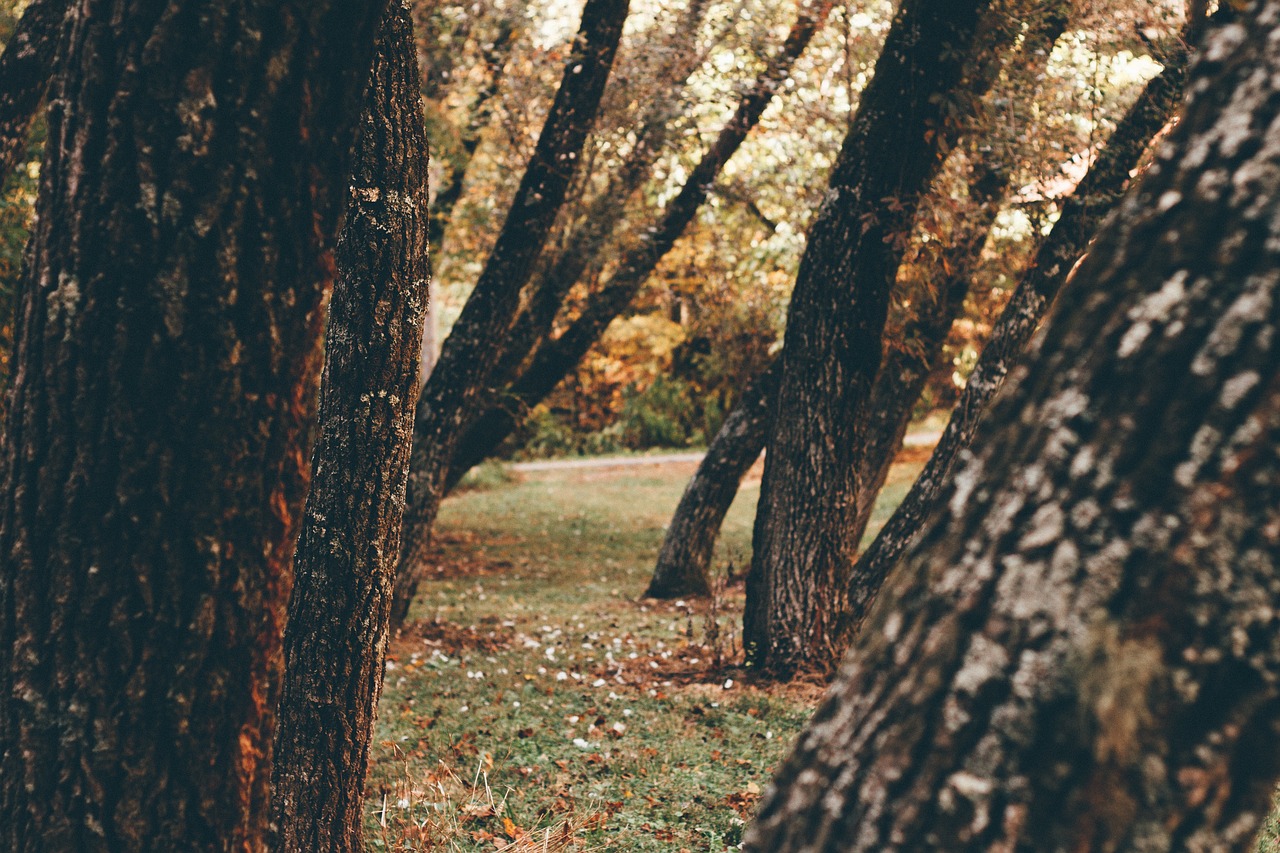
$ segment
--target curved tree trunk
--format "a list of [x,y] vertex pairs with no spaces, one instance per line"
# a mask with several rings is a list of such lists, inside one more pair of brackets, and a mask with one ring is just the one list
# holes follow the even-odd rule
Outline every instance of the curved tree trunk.
[[958,473],[918,545],[897,565],[828,696],[770,788],[744,846],[750,851],[1093,850],[1247,851],[1268,808],[1280,769],[1273,743],[1280,726],[1280,618],[1275,607],[1280,559],[1280,253],[1268,225],[1280,212],[1280,153],[1273,131],[1280,112],[1280,4],[1271,0],[1209,38],[1182,122],[1063,292],[1036,354],[984,418],[972,457]]
[[68,0],[36,0],[28,6],[0,57],[0,183],[4,182],[26,155],[27,137],[48,84],[54,72],[57,41],[70,7]]
[[989,59],[1012,40],[1012,33],[986,14],[989,4],[980,0],[942,4],[903,0],[832,174],[827,199],[812,225],[789,308],[780,389],[769,441],[753,537],[743,635],[749,663],[761,672],[784,677],[800,667],[830,667],[837,651],[831,614],[842,612],[856,543],[849,538],[861,491],[861,454],[866,438],[865,405],[881,362],[881,336],[904,241],[922,194],[933,180],[963,121],[947,113],[984,95],[1000,66]]
[[326,297],[332,281],[332,244],[342,212],[355,125],[382,3],[201,2],[174,4],[83,0],[77,3],[50,92],[49,133],[21,303],[0,499],[0,847],[8,851],[117,850],[262,851],[270,812],[270,762],[293,553],[307,489]]
[[[739,102],[736,113],[724,127],[675,198],[667,205],[658,224],[624,255],[605,287],[590,296],[581,314],[560,337],[549,340],[547,324],[555,315],[535,317],[544,328],[517,342],[526,349],[527,363],[498,395],[499,401],[475,416],[460,439],[446,481],[450,488],[472,467],[487,458],[516,427],[523,413],[546,397],[574,369],[617,315],[626,309],[657,266],[695,216],[717,176],[756,124],[814,35],[822,28],[833,4],[831,0],[811,0],[803,6],[782,48]],[[549,277],[548,283],[566,292],[573,283]]]
[[1010,299],[976,365],[931,458],[906,497],[854,567],[845,614],[841,616],[841,632],[846,635],[856,629],[889,570],[932,511],[959,455],[969,445],[982,413],[1022,351],[1044,313],[1103,220],[1115,204],[1154,136],[1168,123],[1182,94],[1186,56],[1170,57],[1164,71],[1150,82],[1112,135],[1093,166],[1064,205],[1060,217]]
[[427,152],[411,13],[403,3],[394,3],[383,18],[360,131],[347,214],[336,252],[338,274],[330,307],[313,479],[295,558],[295,580],[285,638],[285,677],[280,704],[273,782],[275,851],[360,851],[365,774],[385,659],[390,607],[412,434],[419,343],[427,296]]
[[399,625],[407,615],[434,519],[444,492],[445,480],[464,420],[495,366],[500,350],[496,343],[509,328],[519,308],[520,291],[528,280],[578,166],[583,145],[596,116],[628,11],[628,0],[587,0],[578,33],[553,104],[496,244],[418,400],[398,572],[392,611],[392,625]]
[[751,383],[714,438],[696,472],[686,487],[663,540],[654,574],[644,596],[662,599],[710,594],[711,587],[708,569],[715,543],[725,516],[733,502],[742,479],[763,451],[773,402],[781,372],[776,360]]

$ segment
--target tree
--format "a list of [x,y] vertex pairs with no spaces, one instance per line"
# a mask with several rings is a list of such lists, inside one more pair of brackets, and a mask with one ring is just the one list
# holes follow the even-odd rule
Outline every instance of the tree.
[[281,851],[360,851],[364,796],[364,781],[384,666],[417,389],[417,365],[427,294],[427,152],[411,13],[402,2],[390,5],[381,25],[360,128],[347,213],[336,251],[338,273],[330,306],[313,478],[295,558],[295,580],[285,635],[285,679],[280,702],[273,781],[274,849]]
[[1280,196],[1280,153],[1273,131],[1280,116],[1280,2],[1253,3],[1243,20],[1213,31],[1193,72],[1181,121],[1137,188],[1129,193],[1062,294],[1031,360],[1013,372],[922,538],[893,570],[832,690],[770,788],[745,849],[759,851],[1067,849],[1249,850],[1280,773],[1272,743],[1280,726],[1280,640],[1274,603],[1280,562],[1280,397],[1277,393],[1280,254],[1269,232]]
[[563,253],[566,267],[547,277],[547,284],[555,290],[546,290],[534,304],[530,331],[515,338],[521,349],[506,358],[512,369],[494,403],[474,417],[459,441],[447,484],[454,485],[466,471],[492,454],[519,423],[519,414],[540,402],[575,368],[613,320],[630,305],[635,296],[692,221],[724,166],[742,145],[792,71],[795,63],[825,22],[833,4],[830,0],[811,0],[802,5],[784,43],[740,99],[735,112],[700,159],[674,199],[665,206],[657,223],[643,236],[624,251],[611,277],[589,296],[581,311],[561,334],[551,337],[557,303],[574,283],[569,274],[580,276],[591,263],[578,263],[579,258],[591,261],[585,252]]
[[969,109],[966,103],[983,95],[999,66],[988,60],[1012,39],[983,2],[929,4],[908,0],[900,6],[872,80],[866,88],[830,180],[827,199],[812,225],[790,304],[779,385],[754,530],[743,635],[749,661],[758,671],[785,675],[802,666],[829,666],[836,652],[829,615],[841,612],[856,543],[847,538],[862,488],[858,453],[865,440],[865,403],[881,361],[881,338],[891,288],[919,199],[934,178]]
[[307,487],[325,301],[332,277],[331,245],[341,215],[356,118],[382,3],[269,2],[164,4],[87,0],[76,5],[52,85],[38,217],[20,304],[15,379],[0,459],[0,845],[9,850],[263,850],[269,815],[270,759],[293,550]]
[[562,81],[497,242],[418,400],[398,576],[392,612],[393,625],[401,623],[406,615],[416,581],[415,569],[423,559],[430,528],[444,493],[444,485],[463,422],[500,355],[496,343],[510,327],[519,308],[520,295],[547,238],[581,158],[581,151],[599,106],[628,11],[628,0],[588,0],[583,12],[579,33],[564,69]]
[[1153,138],[1167,125],[1182,95],[1186,61],[1185,51],[1178,49],[1165,58],[1165,69],[1151,80],[1107,142],[1093,166],[1064,205],[1059,218],[1004,309],[929,460],[906,497],[853,568],[847,613],[841,615],[842,633],[855,631],[889,570],[930,515],[960,454],[968,447],[982,415],[1102,221],[1115,205]]

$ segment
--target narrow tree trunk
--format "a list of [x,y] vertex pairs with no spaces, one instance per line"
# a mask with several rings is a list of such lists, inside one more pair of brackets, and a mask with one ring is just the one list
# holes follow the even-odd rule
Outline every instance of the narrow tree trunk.
[[[536,336],[528,354],[527,365],[498,396],[499,401],[475,417],[459,440],[446,482],[452,487],[470,468],[487,458],[516,427],[522,414],[547,396],[578,364],[616,316],[623,312],[696,214],[720,172],[752,130],[816,32],[822,28],[833,4],[830,0],[813,0],[803,6],[782,48],[739,102],[736,112],[697,165],[677,196],[667,205],[657,226],[623,255],[614,274],[604,288],[591,296],[578,319],[557,339]],[[568,289],[562,280],[556,285]]]
[[277,851],[360,851],[365,774],[384,665],[394,572],[400,534],[417,387],[418,348],[427,296],[427,151],[411,12],[404,3],[394,3],[383,19],[361,125],[346,220],[336,250],[338,275],[330,307],[313,479],[295,558],[295,580],[285,638],[285,674],[275,746],[273,806]]
[[[598,273],[605,261],[606,245],[621,223],[629,200],[647,184],[660,155],[665,151],[669,136],[686,98],[682,97],[689,77],[702,65],[703,57],[696,49],[698,36],[710,4],[709,0],[691,0],[676,24],[676,30],[660,48],[667,57],[655,77],[664,82],[667,90],[654,94],[634,128],[634,144],[604,190],[594,197],[561,237],[559,249],[547,252],[528,284],[528,305],[519,315],[502,348],[502,354],[489,385],[500,388],[512,380],[535,347],[551,334],[555,319],[571,289],[590,272]],[[483,404],[485,409],[493,402],[487,399]]]
[[748,386],[739,403],[726,419],[685,490],[664,537],[654,574],[645,593],[646,597],[665,599],[709,594],[711,590],[708,570],[714,546],[724,519],[737,493],[742,479],[763,450],[773,402],[781,372],[778,362],[774,362]]
[[519,295],[546,240],[581,158],[582,148],[597,113],[628,11],[628,0],[587,0],[580,28],[550,112],[496,244],[418,401],[408,492],[391,624],[402,623],[416,587],[418,567],[423,557],[462,424],[499,357],[498,339],[509,329],[519,307]]
[[1065,290],[1036,355],[983,421],[974,456],[955,477],[920,541],[896,568],[831,691],[767,794],[745,846],[750,851],[1083,850],[1247,851],[1269,804],[1280,770],[1273,744],[1280,727],[1280,619],[1274,606],[1280,569],[1280,252],[1267,224],[1280,214],[1280,154],[1272,131],[1280,115],[1280,6],[1271,0],[1209,38],[1182,122]]
[[361,91],[367,78],[380,3],[192,2],[173,5],[84,0],[77,4],[50,93],[49,134],[19,320],[0,500],[0,847],[8,851],[121,850],[262,851],[270,812],[271,752],[293,552],[307,489],[326,297]]
[[744,617],[744,640],[749,662],[761,672],[784,676],[800,667],[830,667],[837,650],[831,615],[843,611],[856,544],[849,535],[862,490],[860,453],[866,438],[865,405],[881,361],[881,335],[906,233],[922,195],[932,181],[963,120],[947,114],[984,94],[1000,64],[985,58],[981,77],[965,66],[975,58],[1001,52],[1012,36],[1004,27],[981,27],[989,4],[980,0],[942,4],[903,0],[832,174],[827,200],[812,224],[789,309],[781,378],[756,519]]
[[1149,83],[1112,135],[1093,166],[1064,205],[1060,217],[1010,299],[976,365],[931,458],[901,504],[854,567],[846,612],[841,618],[841,633],[847,635],[856,629],[888,572],[932,511],[957,459],[969,445],[982,413],[1022,351],[1045,312],[1107,213],[1113,208],[1153,137],[1168,123],[1181,96],[1185,74],[1185,54],[1170,57],[1164,71]]
[[36,0],[28,6],[0,57],[0,184],[6,180],[26,154],[28,134],[49,81],[54,73],[54,61],[58,38],[70,7],[68,0]]

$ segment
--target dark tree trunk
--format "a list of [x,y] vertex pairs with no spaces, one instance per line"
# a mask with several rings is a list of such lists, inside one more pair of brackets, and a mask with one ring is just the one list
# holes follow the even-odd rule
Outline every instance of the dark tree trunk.
[[[870,394],[867,445],[861,461],[864,490],[854,519],[851,538],[859,542],[870,520],[874,503],[905,435],[913,409],[934,366],[953,321],[961,311],[975,265],[1008,184],[1003,181],[988,197],[973,196],[979,203],[972,222],[964,224],[964,234],[953,242],[939,268],[947,270],[936,298],[927,302],[910,325],[911,348],[898,348],[888,353]],[[710,594],[709,570],[715,542],[745,474],[759,457],[766,445],[781,369],[776,359],[748,388],[710,444],[703,459],[684,492],[665,535],[646,597],[663,599]]]
[[799,667],[829,667],[837,651],[831,615],[843,611],[849,572],[858,543],[849,537],[862,490],[860,453],[867,437],[865,406],[881,361],[881,338],[890,292],[920,197],[930,184],[961,125],[952,112],[984,94],[1000,65],[985,58],[978,73],[972,58],[1001,52],[1011,35],[1004,27],[980,27],[989,4],[980,0],[942,4],[905,0],[899,10],[832,174],[827,199],[811,227],[789,309],[780,388],[768,445],[747,583],[744,636],[749,662],[761,672],[785,676]]
[[367,79],[380,3],[192,2],[177,5],[87,0],[77,4],[50,93],[49,132],[19,323],[0,503],[0,843],[4,850],[264,850],[270,809],[271,752],[293,552],[308,484],[325,304],[361,92]]
[[418,400],[406,508],[392,613],[392,625],[403,622],[417,584],[418,566],[422,560],[463,423],[499,358],[498,342],[509,329],[519,307],[520,292],[530,276],[578,166],[586,137],[595,119],[627,15],[629,0],[587,0],[578,34],[550,112],[496,244]]
[[[672,127],[686,101],[682,96],[689,77],[702,65],[702,56],[695,50],[710,0],[691,0],[668,43],[661,47],[667,56],[657,76],[668,88],[655,94],[634,128],[635,143],[605,188],[575,217],[577,221],[567,228],[556,251],[548,251],[528,284],[528,305],[520,314],[502,348],[502,355],[488,385],[499,388],[512,381],[531,352],[552,333],[555,319],[572,287],[604,266],[607,245],[623,220],[628,201],[648,183],[660,155],[665,151]],[[493,401],[485,398],[480,407],[487,409]],[[452,468],[447,489],[455,484]]]
[[54,69],[54,59],[58,38],[70,7],[68,0],[35,0],[27,8],[0,58],[0,183],[4,182],[26,155],[27,137]]
[[1113,208],[1154,136],[1169,122],[1181,96],[1185,74],[1185,54],[1169,58],[1165,70],[1150,82],[1121,122],[1074,193],[1064,204],[1060,217],[1002,313],[934,451],[911,490],[855,566],[841,632],[846,635],[856,629],[888,572],[932,511],[959,455],[968,447],[982,413],[1022,351],[1045,312],[1107,213]]
[[1268,807],[1280,770],[1280,619],[1274,606],[1280,569],[1280,252],[1268,226],[1280,212],[1280,154],[1272,131],[1280,115],[1280,3],[1272,1],[1209,37],[1182,121],[1135,192],[1129,194],[1062,295],[1038,351],[985,418],[972,457],[957,474],[919,542],[896,568],[834,686],[766,796],[745,848],[752,851],[1079,850],[1246,851]]
[[326,355],[319,414],[320,434],[313,458],[314,474],[295,558],[295,579],[285,639],[285,674],[275,746],[273,805],[277,851],[360,851],[364,779],[385,658],[389,616],[412,434],[419,343],[427,295],[427,153],[411,14],[404,4],[391,5],[381,25],[357,146],[347,215],[336,250],[337,275],[326,333]]
[[[476,416],[458,442],[456,454],[451,461],[447,483],[452,487],[470,468],[487,458],[515,429],[523,413],[546,397],[578,364],[616,316],[623,312],[696,214],[720,172],[752,130],[816,32],[822,28],[833,4],[830,0],[815,0],[803,6],[782,48],[739,102],[736,112],[697,165],[677,196],[667,205],[657,226],[622,256],[617,269],[603,289],[591,295],[580,315],[559,338],[548,339],[545,326],[531,341],[526,365],[499,395],[499,401]],[[568,290],[563,281],[550,283]]]
[[751,383],[710,444],[706,454],[684,492],[663,540],[654,574],[644,596],[662,599],[710,594],[711,587],[708,569],[718,534],[743,478],[763,450],[772,406],[781,372],[776,360]]

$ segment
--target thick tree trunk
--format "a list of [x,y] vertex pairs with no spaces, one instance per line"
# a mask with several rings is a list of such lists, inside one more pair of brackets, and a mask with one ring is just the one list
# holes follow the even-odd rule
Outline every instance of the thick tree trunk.
[[348,211],[336,252],[338,274],[330,307],[313,479],[295,558],[295,579],[285,639],[285,674],[275,746],[273,806],[277,851],[360,851],[365,772],[384,665],[396,555],[398,550],[417,387],[418,346],[427,297],[427,152],[411,13],[403,3],[393,3],[382,23],[357,146]]
[[[833,4],[830,0],[812,0],[804,5],[782,48],[741,99],[735,113],[698,164],[676,197],[668,204],[655,228],[625,253],[605,287],[589,297],[582,313],[559,338],[548,339],[545,327],[524,345],[529,348],[527,364],[498,396],[499,401],[476,416],[459,440],[446,482],[451,488],[470,468],[487,458],[515,429],[524,413],[546,397],[578,364],[616,316],[623,312],[696,214],[720,172],[752,130],[816,32],[822,28]],[[567,292],[568,286],[553,279],[548,281]]]
[[498,340],[507,332],[518,310],[520,293],[530,276],[579,163],[584,142],[596,116],[628,11],[628,0],[587,0],[578,34],[551,109],[496,244],[418,401],[408,492],[391,623],[398,626],[406,616],[416,585],[419,564],[422,560],[463,423],[499,358]]
[[856,629],[889,570],[931,513],[958,457],[968,446],[983,412],[1027,343],[1046,310],[1108,212],[1112,210],[1154,136],[1168,123],[1181,96],[1185,74],[1186,55],[1171,56],[1164,71],[1151,81],[1119,125],[1074,193],[1064,204],[1061,215],[1001,315],[931,457],[909,493],[854,567],[846,612],[841,618],[841,633],[847,635]]
[[1280,151],[1273,132],[1280,113],[1280,6],[1272,0],[1208,39],[1182,120],[1137,189],[1129,194],[1062,295],[1036,354],[999,397],[975,440],[976,452],[954,479],[920,541],[894,571],[831,692],[768,792],[745,847],[751,851],[1078,850],[1247,851],[1266,812],[1280,771],[1274,743],[1280,731],[1280,621],[1275,606],[1280,557],[1280,251],[1269,226],[1280,213]]
[[860,453],[866,438],[865,406],[881,361],[881,335],[903,244],[921,196],[936,174],[962,123],[947,113],[984,94],[1000,64],[986,59],[976,73],[973,58],[1001,52],[1011,35],[1005,28],[992,26],[983,34],[988,3],[977,0],[939,4],[903,0],[872,79],[868,84],[833,172],[827,199],[811,227],[789,309],[781,378],[756,519],[744,617],[744,642],[750,663],[760,672],[784,676],[800,667],[830,667],[837,651],[831,616],[843,611],[856,544],[849,536],[862,490]]
[[27,137],[48,84],[54,72],[54,61],[58,38],[70,7],[68,0],[36,0],[28,6],[0,57],[0,184],[6,180],[26,154]]
[[654,574],[644,596],[662,599],[710,594],[711,586],[708,569],[715,543],[725,516],[733,502],[742,479],[763,451],[773,402],[781,373],[776,360],[751,383],[712,441],[706,454],[684,492],[663,540]]
[[49,132],[19,323],[0,503],[0,848],[13,851],[264,850],[270,807],[270,761],[293,552],[307,487],[325,305],[355,126],[382,3],[192,2],[177,5],[85,0],[77,4],[50,95]]

